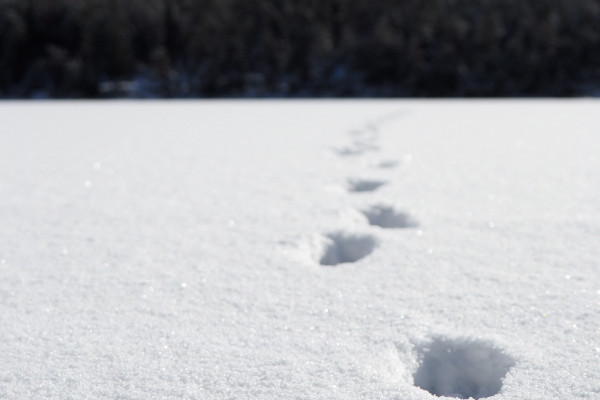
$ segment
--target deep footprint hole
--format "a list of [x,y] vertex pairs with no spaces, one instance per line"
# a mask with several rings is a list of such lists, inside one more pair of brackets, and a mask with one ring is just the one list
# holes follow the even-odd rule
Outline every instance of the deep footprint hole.
[[367,256],[373,252],[378,243],[376,239],[371,235],[357,234],[353,234],[341,232],[336,232],[325,235],[325,245],[319,261],[321,265],[332,266],[344,263],[348,263],[355,262]]
[[494,396],[500,392],[503,380],[508,372],[515,364],[514,359],[488,342],[466,339],[435,338],[432,342],[425,345],[420,348],[421,363],[414,375],[414,384],[434,395],[467,399],[471,398],[478,399]]
[[348,190],[351,192],[368,192],[377,190],[380,187],[386,184],[386,182],[379,180],[357,179],[349,179],[348,182]]
[[409,228],[419,226],[415,219],[405,212],[397,210],[393,206],[380,205],[376,205],[368,209],[362,211],[371,225],[377,226],[388,229]]

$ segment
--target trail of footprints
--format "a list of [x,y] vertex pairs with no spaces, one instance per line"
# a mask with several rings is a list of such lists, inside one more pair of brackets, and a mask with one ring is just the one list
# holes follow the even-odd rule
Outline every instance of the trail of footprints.
[[[380,242],[374,235],[339,231],[323,234],[322,245],[318,258],[321,265],[326,266],[333,266],[346,263],[353,263],[366,257],[374,251]],[[367,123],[363,128],[350,130],[349,135],[355,139],[350,145],[333,149],[334,153],[341,157],[355,157],[363,155],[369,152],[376,152],[381,149],[377,143],[379,126],[396,116],[393,114],[382,117],[378,121]],[[370,225],[386,229],[393,229],[412,228],[418,225],[415,219],[407,213],[397,209],[392,205],[376,204],[366,209],[360,211]],[[354,194],[375,192],[389,182],[379,179],[348,178],[345,184],[346,192]],[[399,165],[398,160],[384,160],[374,165],[382,169],[392,169]]]
[[[413,382],[416,387],[425,390],[433,395],[466,399],[472,398],[477,399],[490,397],[500,393],[503,380],[508,372],[515,364],[515,360],[491,343],[467,338],[451,338],[439,336],[416,346],[419,366],[413,375]],[[372,254],[379,244],[379,239],[372,234],[347,232],[340,230],[323,234],[318,259],[319,264],[323,266],[333,266],[356,262]],[[404,229],[418,227],[418,222],[413,216],[391,205],[383,204],[375,204],[359,211],[370,225],[386,229]],[[341,157],[358,157],[370,152],[376,152],[380,150],[376,142],[380,125],[398,115],[393,114],[379,119],[377,123],[368,123],[363,128],[350,131],[349,135],[354,138],[351,145],[334,149],[335,153]],[[373,192],[390,183],[384,180],[349,178],[346,183],[347,193],[354,194]],[[401,163],[397,160],[383,160],[374,165],[382,169],[393,169]]]

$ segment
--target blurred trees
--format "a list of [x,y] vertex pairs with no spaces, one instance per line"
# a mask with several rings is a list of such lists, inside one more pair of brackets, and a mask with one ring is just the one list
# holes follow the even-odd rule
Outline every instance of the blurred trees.
[[301,0],[0,0],[0,96],[12,97],[193,96],[466,96],[571,95],[583,93],[587,84],[600,84],[600,0]]

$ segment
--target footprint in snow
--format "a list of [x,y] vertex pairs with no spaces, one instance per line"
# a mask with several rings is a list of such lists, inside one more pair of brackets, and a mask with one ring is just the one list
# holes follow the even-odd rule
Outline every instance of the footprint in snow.
[[359,137],[367,137],[376,138],[379,130],[379,125],[375,123],[370,122],[365,124],[361,127],[352,129],[348,131],[348,136]]
[[333,149],[336,154],[341,157],[358,156],[362,155],[368,152],[372,152],[380,150],[378,146],[374,144],[362,141],[355,141],[352,145]]
[[395,160],[384,160],[386,161],[382,161],[377,164],[376,163],[376,167],[383,169],[391,169],[396,167],[399,165],[399,161]]
[[365,234],[355,234],[338,231],[325,235],[322,239],[321,248],[318,256],[320,264],[326,266],[332,266],[344,263],[350,263],[355,262],[371,254],[379,242],[373,236]]
[[442,396],[466,399],[472,398],[479,399],[493,396],[500,392],[503,380],[507,373],[515,364],[514,359],[488,342],[464,338],[460,339],[454,339],[443,337],[436,337],[430,342],[422,345],[418,348],[420,359],[420,365],[413,376],[415,385],[427,391],[436,396]]
[[338,156],[343,157],[359,156],[363,154],[364,154],[364,150],[362,149],[351,146],[345,146],[347,147],[337,148],[333,149],[333,150]]
[[379,180],[361,179],[349,179],[347,186],[349,192],[369,192],[377,190],[380,187],[386,184],[386,181]]
[[348,131],[348,135],[354,137],[359,137],[365,135],[365,130],[361,128],[356,128]]
[[418,226],[417,222],[407,213],[397,210],[393,206],[380,205],[376,205],[362,211],[362,212],[367,218],[370,224],[376,226],[389,229],[400,228],[409,228]]

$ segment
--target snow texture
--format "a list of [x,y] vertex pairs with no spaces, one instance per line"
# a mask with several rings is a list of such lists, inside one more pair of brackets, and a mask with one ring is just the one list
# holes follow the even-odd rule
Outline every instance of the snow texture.
[[497,400],[600,399],[600,167],[599,102],[592,100],[520,101],[344,101],[8,102],[0,104],[0,399],[345,399],[433,400],[438,398],[487,398]]

